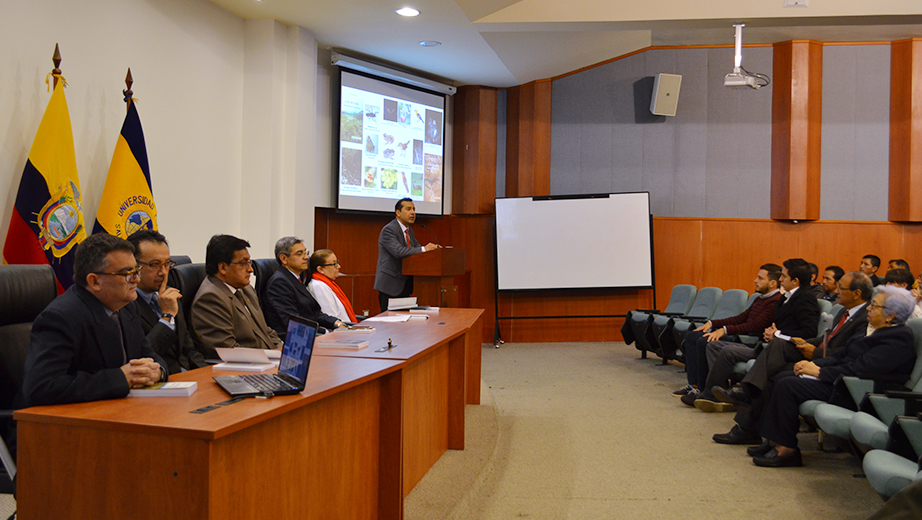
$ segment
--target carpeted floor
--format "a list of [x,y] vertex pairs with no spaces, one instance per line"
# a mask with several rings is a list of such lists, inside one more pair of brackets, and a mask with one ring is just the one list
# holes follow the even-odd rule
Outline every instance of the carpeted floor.
[[483,405],[467,409],[467,449],[447,452],[405,501],[407,520],[445,518],[489,520],[515,518],[550,519],[797,519],[865,519],[883,503],[861,474],[860,461],[846,453],[817,451],[816,434],[803,433],[799,437],[806,467],[771,469],[753,466],[743,447],[718,445],[710,439],[713,433],[729,431],[733,414],[706,414],[685,406],[669,394],[686,382],[679,365],[660,366],[657,359],[640,360],[638,351],[622,343],[508,344],[497,350],[490,345],[483,347]]

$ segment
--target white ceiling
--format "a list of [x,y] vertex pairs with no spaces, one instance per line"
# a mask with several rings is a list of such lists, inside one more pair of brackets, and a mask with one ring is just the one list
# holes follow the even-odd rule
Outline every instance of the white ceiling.
[[[245,19],[275,19],[290,25],[298,25],[312,31],[322,46],[369,57],[457,85],[472,84],[506,88],[539,79],[549,78],[653,45],[698,45],[733,44],[733,21],[745,21],[744,43],[772,43],[794,39],[811,39],[819,41],[887,41],[922,36],[922,0],[652,0],[384,0],[210,0]],[[399,16],[393,11],[406,5],[419,9],[420,15],[411,19]],[[442,46],[425,48],[418,45],[423,40],[438,40]],[[784,8],[784,3],[792,1],[809,4],[805,7]]]

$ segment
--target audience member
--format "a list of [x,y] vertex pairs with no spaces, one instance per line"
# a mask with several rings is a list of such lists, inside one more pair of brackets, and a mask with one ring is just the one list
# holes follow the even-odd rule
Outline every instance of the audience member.
[[24,368],[23,395],[25,406],[60,404],[126,397],[131,389],[167,380],[169,374],[166,363],[148,344],[134,309],[124,307],[137,298],[136,289],[139,272],[132,244],[122,239],[106,234],[97,234],[89,237],[77,246],[74,264],[74,285],[45,308],[34,322]]
[[[796,436],[799,428],[799,404],[812,399],[826,401],[833,396],[833,383],[838,377],[861,374],[873,374],[889,376],[887,386],[894,389],[900,387],[907,379],[913,367],[916,355],[913,345],[913,332],[903,325],[910,315],[915,302],[907,290],[889,286],[878,288],[868,308],[868,320],[875,328],[874,334],[846,345],[845,350],[836,355],[810,361],[804,360],[794,365],[794,371],[779,374],[762,418],[761,434],[767,441],[752,451],[754,464],[766,467],[801,466],[802,460]],[[849,405],[844,402],[835,404]]]
[[710,321],[687,333],[683,341],[688,385],[674,392],[673,395],[682,398],[682,402],[690,406],[694,406],[694,401],[700,394],[700,386],[704,384],[708,371],[708,363],[706,357],[706,346],[709,342],[737,335],[759,335],[773,322],[776,303],[780,297],[778,286],[782,268],[775,264],[765,264],[760,267],[754,282],[755,292],[759,295],[748,308],[738,315],[724,319]]
[[[780,280],[785,295],[777,301],[775,312],[775,322],[763,331],[763,340],[767,343],[776,338],[789,341],[794,337],[812,337],[816,331],[820,312],[818,301],[809,290],[800,290],[808,287],[810,277],[807,262],[799,258],[792,258],[783,262],[782,273]],[[695,407],[705,412],[728,411],[733,407],[719,401],[713,396],[711,389],[715,387],[727,387],[736,363],[756,358],[758,351],[747,345],[733,342],[715,341],[707,345],[707,357],[710,365],[704,389],[698,399],[694,401]]]
[[335,254],[326,248],[314,252],[310,257],[308,271],[311,277],[308,281],[308,289],[314,298],[320,305],[322,312],[335,317],[344,322],[356,323],[357,319],[350,301],[335,280],[340,276],[341,265]]
[[383,227],[380,233],[378,241],[378,258],[374,286],[379,293],[379,302],[382,312],[387,310],[389,299],[410,296],[413,290],[413,277],[402,275],[402,259],[411,255],[436,249],[438,245],[431,243],[421,247],[410,227],[415,221],[416,217],[415,203],[409,198],[402,198],[395,205],[396,218]]
[[875,287],[883,282],[882,278],[876,275],[881,263],[880,258],[875,255],[870,254],[863,257],[860,264],[859,270],[869,276],[872,282]]
[[835,304],[837,297],[836,285],[844,274],[844,270],[838,266],[832,265],[825,269],[822,281],[825,293],[822,298]]
[[872,296],[873,288],[867,275],[857,271],[844,274],[837,285],[838,300],[843,309],[834,317],[833,328],[823,335],[807,340],[797,337],[789,341],[774,338],[758,356],[754,364],[738,386],[728,390],[718,387],[712,389],[713,395],[723,402],[732,403],[738,409],[735,419],[736,424],[727,434],[714,434],[713,441],[723,444],[756,444],[762,441],[758,429],[762,409],[771,390],[769,386],[777,374],[792,370],[795,363],[804,360],[818,359],[839,354],[852,342],[865,337],[867,326],[867,303]]
[[300,238],[289,236],[278,240],[275,247],[275,257],[281,267],[267,281],[266,300],[264,304],[267,323],[283,338],[286,334],[290,317],[294,315],[315,321],[325,328],[330,329],[345,326],[343,321],[322,312],[320,304],[314,299],[301,277],[307,270],[309,257],[305,246]]
[[217,357],[216,347],[230,348],[241,347],[267,349],[280,348],[282,343],[275,331],[267,325],[255,291],[250,285],[250,275],[253,271],[247,241],[230,235],[214,235],[207,244],[205,268],[207,276],[203,281],[193,301],[191,315],[193,338],[198,348],[211,358]]
[[911,270],[907,261],[903,259],[891,259],[888,263],[888,271],[893,270],[898,268],[905,269],[911,272]]
[[824,286],[820,281],[818,266],[815,263],[809,262],[808,267],[811,276],[809,288],[817,299],[821,299],[827,294]]
[[171,374],[206,366],[202,353],[196,350],[185,320],[179,300],[182,296],[178,289],[167,286],[168,272],[176,265],[170,259],[170,250],[166,238],[157,231],[142,229],[129,236],[128,240],[135,248],[135,258],[141,270],[137,288],[138,299],[129,304],[141,318],[140,323],[150,345],[166,362]]

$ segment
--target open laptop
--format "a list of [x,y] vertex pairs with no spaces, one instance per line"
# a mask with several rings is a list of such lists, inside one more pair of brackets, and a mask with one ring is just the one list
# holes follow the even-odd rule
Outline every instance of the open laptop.
[[312,321],[296,316],[291,316],[288,327],[277,374],[262,374],[215,376],[213,378],[220,387],[233,397],[266,396],[297,394],[304,390],[306,382],[318,324]]

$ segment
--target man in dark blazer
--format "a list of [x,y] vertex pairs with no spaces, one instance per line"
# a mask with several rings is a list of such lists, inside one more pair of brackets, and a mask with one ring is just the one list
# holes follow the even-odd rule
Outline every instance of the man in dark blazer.
[[295,315],[315,321],[325,328],[332,329],[345,326],[344,322],[335,317],[323,313],[319,304],[310,293],[301,278],[302,273],[308,269],[309,257],[306,247],[301,239],[294,237],[282,237],[275,245],[275,256],[281,267],[268,279],[264,305],[266,323],[284,339],[287,329],[290,316]]
[[738,386],[731,389],[717,388],[711,390],[719,400],[735,404],[738,410],[734,420],[740,429],[754,439],[757,433],[762,410],[771,390],[770,386],[776,375],[793,369],[795,363],[804,360],[811,360],[840,355],[851,342],[865,337],[867,329],[868,302],[873,292],[872,282],[866,274],[857,271],[844,274],[837,283],[838,302],[844,308],[833,317],[832,327],[827,334],[806,340],[795,336],[791,342],[780,339],[773,339],[758,356],[753,366]]
[[137,288],[138,298],[130,304],[141,318],[141,325],[151,346],[167,363],[171,375],[207,365],[201,352],[196,350],[187,326],[179,301],[182,296],[178,289],[167,286],[169,270],[174,266],[170,259],[170,249],[165,237],[157,231],[142,229],[127,238],[135,246],[135,257],[141,269]]
[[415,222],[416,216],[415,205],[411,198],[403,198],[396,203],[395,208],[396,218],[385,226],[379,234],[378,245],[379,252],[375,278],[374,287],[379,293],[379,302],[382,312],[387,310],[389,299],[409,296],[413,290],[413,277],[402,275],[402,259],[410,255],[433,250],[439,247],[435,244],[429,243],[425,246],[420,245],[409,226]]
[[75,258],[75,284],[50,304],[36,319],[33,326],[24,369],[23,394],[25,406],[60,404],[126,397],[130,389],[168,380],[167,364],[150,347],[141,328],[140,319],[127,305],[136,299],[137,270],[133,247],[129,242],[107,234],[98,234],[89,237],[77,247]]
[[247,241],[230,235],[214,235],[206,247],[206,277],[202,282],[193,302],[191,316],[193,339],[198,349],[208,357],[217,357],[216,348],[232,348],[241,347],[267,349],[281,348],[282,343],[276,332],[267,325],[255,291],[249,283],[253,270],[248,249],[250,245]]

